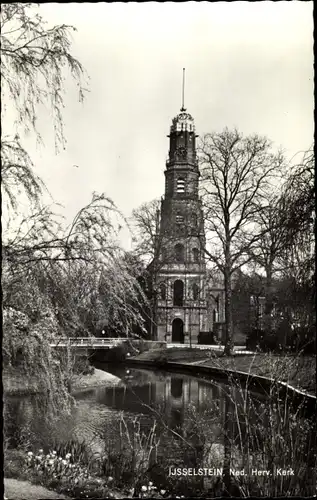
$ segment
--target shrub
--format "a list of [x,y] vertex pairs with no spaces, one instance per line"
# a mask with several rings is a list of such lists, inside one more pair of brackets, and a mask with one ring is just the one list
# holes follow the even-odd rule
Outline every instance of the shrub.
[[66,493],[77,498],[102,498],[112,496],[108,489],[113,478],[102,479],[91,473],[88,468],[73,459],[71,452],[64,455],[58,455],[56,450],[52,451],[45,455],[42,449],[36,455],[29,451],[25,457],[24,468],[25,472],[27,472],[29,480],[34,483],[40,484],[50,489],[54,489],[60,492]]
[[217,339],[216,341],[215,334],[212,332],[200,332],[198,336],[198,344],[207,345],[216,345],[219,343]]
[[258,348],[263,347],[263,341],[265,333],[264,331],[260,329],[254,328],[248,334],[246,340],[246,348],[249,350],[255,350]]
[[263,352],[275,352],[280,353],[284,351],[289,352],[297,352],[301,351],[308,354],[316,353],[315,334],[312,328],[299,327],[292,330],[289,323],[284,322],[280,324],[276,331],[267,331],[256,329],[251,330],[247,336],[246,343],[246,348],[252,350],[260,349]]
[[148,342],[141,339],[139,340],[134,340],[128,341],[128,345],[130,346],[132,354],[140,354],[149,350],[149,344]]
[[306,354],[315,354],[316,352],[315,330],[313,328],[305,327],[298,327],[294,329],[289,337],[288,342],[291,350],[296,352],[301,351]]
[[5,477],[9,478],[22,479],[21,474],[25,465],[25,451],[15,449],[6,450],[4,454],[4,473]]
[[75,364],[74,365],[74,372],[77,376],[77,374],[82,375],[92,375],[94,372],[94,368],[89,362],[88,358],[84,356],[79,356],[76,360]]

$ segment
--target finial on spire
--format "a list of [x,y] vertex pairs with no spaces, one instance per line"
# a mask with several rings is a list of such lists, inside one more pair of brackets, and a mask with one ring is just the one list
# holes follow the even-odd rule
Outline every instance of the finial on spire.
[[183,68],[183,75],[182,92],[182,105],[181,112],[186,111],[186,108],[184,106],[184,98],[185,82],[185,68]]

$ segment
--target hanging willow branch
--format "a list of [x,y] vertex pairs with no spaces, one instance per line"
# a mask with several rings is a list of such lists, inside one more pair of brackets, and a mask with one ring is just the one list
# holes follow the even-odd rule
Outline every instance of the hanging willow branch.
[[84,70],[80,62],[70,54],[71,34],[76,30],[73,26],[61,25],[48,28],[46,23],[36,11],[36,4],[6,3],[1,5],[1,71],[2,85],[1,91],[4,113],[9,102],[13,104],[16,114],[16,125],[25,132],[35,132],[38,140],[42,140],[37,125],[38,105],[48,106],[52,114],[56,148],[65,147],[64,127],[62,113],[64,106],[65,82],[67,70],[75,81],[78,88],[78,95],[79,101],[83,100],[85,90],[82,83],[84,75]]

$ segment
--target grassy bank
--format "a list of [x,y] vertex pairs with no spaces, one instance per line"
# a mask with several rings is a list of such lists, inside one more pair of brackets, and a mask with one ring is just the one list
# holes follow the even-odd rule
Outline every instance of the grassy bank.
[[122,498],[126,495],[111,487],[112,478],[106,478],[102,476],[94,471],[90,470],[88,466],[73,458],[70,453],[59,456],[56,451],[45,454],[43,450],[39,450],[37,455],[27,451],[22,450],[7,450],[4,456],[5,494],[8,499],[25,500],[29,499],[70,498]]
[[[3,383],[3,389],[6,396],[20,396],[41,393],[42,390],[40,382],[34,377],[30,377],[17,368],[5,368],[2,375]],[[113,375],[102,370],[94,369],[93,373],[82,375],[74,375],[71,384],[72,392],[76,392],[88,388],[102,386],[109,384],[119,383],[120,379]]]
[[161,366],[165,363],[172,362],[177,362],[194,364],[226,370],[233,370],[276,379],[287,383],[300,390],[306,391],[314,395],[316,394],[316,356],[280,355],[259,353],[252,355],[237,355],[230,357],[223,357],[220,352],[210,351],[204,351],[193,348],[171,348],[152,351],[147,351],[131,359],[138,360],[148,361]]
[[48,489],[38,485],[34,485],[28,481],[24,481],[11,478],[4,478],[4,491],[5,499],[12,500],[10,499],[18,500],[55,499],[64,499],[71,498],[67,496],[59,494]]
[[121,382],[119,378],[114,375],[98,369],[94,368],[94,372],[92,374],[82,375],[78,375],[74,376],[72,383],[72,391],[76,392],[86,388],[110,385],[113,386],[113,385]]

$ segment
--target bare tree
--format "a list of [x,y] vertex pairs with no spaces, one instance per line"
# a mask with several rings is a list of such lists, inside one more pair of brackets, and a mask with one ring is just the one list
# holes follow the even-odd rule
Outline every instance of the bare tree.
[[[304,155],[302,162],[292,168],[285,180],[278,196],[270,196],[267,206],[260,211],[257,218],[261,231],[261,235],[256,246],[250,250],[250,254],[257,265],[265,272],[266,282],[265,286],[266,304],[266,327],[271,330],[272,294],[272,281],[274,277],[279,279],[281,283],[288,282],[288,293],[284,294],[284,300],[288,294],[289,304],[289,312],[294,309],[294,302],[291,298],[291,294],[302,287],[302,291],[309,288],[313,291],[313,287],[308,285],[314,273],[314,261],[313,242],[315,202],[314,195],[314,156],[312,151],[307,151]],[[297,293],[296,303],[300,310],[302,301]],[[307,307],[310,301],[306,296]],[[306,312],[310,308],[306,307]]]
[[273,304],[273,279],[278,276],[281,269],[281,259],[285,251],[287,244],[287,235],[286,220],[285,201],[283,196],[271,194],[265,204],[261,206],[259,211],[255,216],[255,220],[259,228],[259,237],[256,243],[249,248],[249,254],[253,262],[259,269],[265,273],[264,288],[265,300],[264,325],[266,329],[271,330],[271,323]]
[[288,307],[291,312],[297,325],[310,336],[312,341],[315,331],[315,322],[316,318],[315,305],[315,242],[314,238],[316,229],[315,212],[315,166],[314,153],[311,149],[304,153],[301,163],[294,166],[283,187],[284,212],[283,217],[285,228],[285,246],[283,254],[280,260],[281,272],[281,277],[288,282],[286,293],[288,300]]
[[208,134],[203,137],[199,148],[201,167],[201,186],[205,217],[206,232],[208,237],[205,252],[208,259],[223,273],[225,292],[225,354],[229,355],[233,348],[232,300],[232,277],[234,272],[250,260],[250,250],[258,241],[262,234],[256,222],[259,213],[266,204],[267,194],[284,162],[282,154],[271,152],[271,144],[266,137],[253,136],[245,137],[236,130],[230,131],[226,129],[221,133]]
[[166,236],[160,225],[160,211],[161,203],[159,199],[155,199],[143,204],[138,208],[133,210],[131,219],[134,236],[135,252],[139,258],[143,259],[146,264],[145,279],[147,282],[148,297],[150,306],[150,333],[153,338],[156,318],[155,316],[156,310],[156,301],[158,290],[158,282],[157,277],[160,270],[166,261],[166,259],[163,260],[163,248],[166,244]]
[[148,264],[156,258],[161,249],[162,242],[160,236],[159,227],[160,199],[155,199],[151,201],[144,203],[138,208],[133,210],[131,220],[133,229],[135,233],[134,236],[135,250],[137,254],[145,260]]

